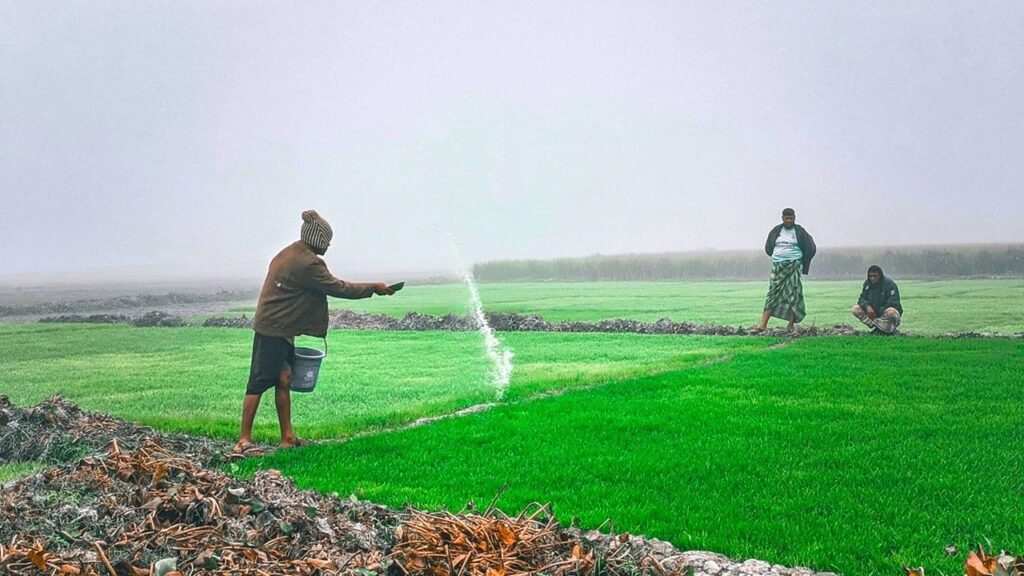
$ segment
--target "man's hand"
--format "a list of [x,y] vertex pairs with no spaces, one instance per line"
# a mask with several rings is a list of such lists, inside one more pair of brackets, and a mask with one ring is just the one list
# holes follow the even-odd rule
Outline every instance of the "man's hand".
[[385,295],[392,295],[396,292],[392,289],[385,283],[378,283],[374,285],[374,294],[382,296]]
[[869,305],[866,310],[867,314],[870,319],[875,319],[876,317],[876,312],[873,307]]

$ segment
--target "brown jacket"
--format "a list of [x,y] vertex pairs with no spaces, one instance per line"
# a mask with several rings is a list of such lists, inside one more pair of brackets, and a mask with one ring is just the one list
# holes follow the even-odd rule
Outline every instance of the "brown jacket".
[[374,294],[374,284],[346,282],[333,276],[328,270],[324,261],[304,242],[296,241],[277,254],[271,261],[266,279],[261,291],[254,319],[254,330],[262,335],[289,338],[302,334],[318,337],[325,337],[328,326],[328,308],[326,296],[350,299],[368,298]]

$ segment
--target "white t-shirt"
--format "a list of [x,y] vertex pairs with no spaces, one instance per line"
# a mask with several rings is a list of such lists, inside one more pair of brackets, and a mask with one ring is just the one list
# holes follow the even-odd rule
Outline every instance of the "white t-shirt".
[[802,259],[802,251],[797,241],[796,229],[795,226],[788,229],[783,226],[776,241],[772,256],[773,262],[780,262],[798,260]]

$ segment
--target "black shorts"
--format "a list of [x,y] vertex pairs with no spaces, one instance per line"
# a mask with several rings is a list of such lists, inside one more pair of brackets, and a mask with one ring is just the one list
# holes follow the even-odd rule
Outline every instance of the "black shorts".
[[267,336],[255,332],[254,337],[250,373],[246,391],[246,395],[260,395],[267,390],[276,386],[280,382],[281,372],[290,371],[295,362],[295,345],[284,338]]

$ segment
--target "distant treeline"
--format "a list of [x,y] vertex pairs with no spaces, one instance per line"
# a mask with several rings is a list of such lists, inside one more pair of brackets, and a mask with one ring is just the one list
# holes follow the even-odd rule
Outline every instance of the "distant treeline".
[[[540,260],[512,260],[483,262],[474,266],[473,272],[478,280],[492,282],[545,281],[643,281],[764,279],[769,272],[770,260],[762,251],[708,252],[608,255]],[[985,277],[1024,277],[1024,245],[964,245],[944,246],[883,248],[820,248],[811,266],[811,276],[820,279],[850,279],[863,277],[871,264],[879,264],[887,274],[897,278],[931,279]]]

